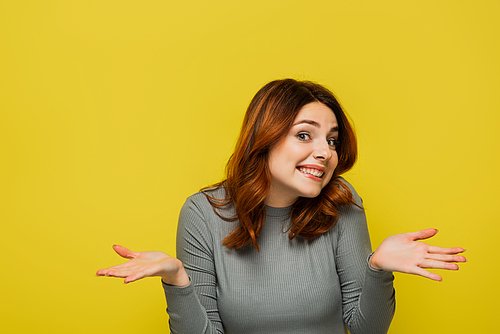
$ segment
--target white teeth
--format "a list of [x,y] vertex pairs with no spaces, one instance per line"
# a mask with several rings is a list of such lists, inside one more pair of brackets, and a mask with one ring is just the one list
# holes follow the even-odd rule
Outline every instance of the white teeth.
[[299,170],[303,173],[309,174],[318,177],[320,177],[325,173],[323,172],[315,169],[299,167]]

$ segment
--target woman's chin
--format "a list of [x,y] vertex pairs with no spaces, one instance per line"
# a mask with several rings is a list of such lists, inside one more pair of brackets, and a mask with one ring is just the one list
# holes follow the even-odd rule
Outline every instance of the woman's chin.
[[302,193],[301,197],[308,198],[314,198],[318,196],[321,192],[321,190],[317,191],[312,191],[304,193]]

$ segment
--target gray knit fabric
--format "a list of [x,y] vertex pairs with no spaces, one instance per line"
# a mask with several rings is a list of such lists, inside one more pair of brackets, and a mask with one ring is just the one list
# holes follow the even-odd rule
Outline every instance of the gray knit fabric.
[[[205,333],[270,333],[347,333],[345,326],[354,334],[375,334],[387,332],[394,313],[395,303],[392,273],[370,269],[367,261],[371,248],[364,211],[354,206],[338,208],[342,215],[337,224],[332,230],[308,241],[301,238],[289,240],[286,231],[290,221],[290,208],[278,208],[266,207],[266,220],[259,239],[260,253],[250,245],[238,250],[225,248],[221,241],[232,231],[234,223],[224,221],[217,216],[203,194],[198,193],[188,198],[180,213],[177,241],[177,256],[183,263],[191,280],[188,287],[174,287],[163,284],[167,301],[167,311],[170,317],[170,328],[172,333],[192,334]],[[357,203],[361,205],[361,199],[351,187]],[[227,216],[235,212],[228,211]]]

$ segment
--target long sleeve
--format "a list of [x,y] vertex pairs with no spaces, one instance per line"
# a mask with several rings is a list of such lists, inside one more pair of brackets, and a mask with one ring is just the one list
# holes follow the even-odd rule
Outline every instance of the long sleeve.
[[174,287],[163,284],[167,301],[167,311],[170,317],[170,329],[172,333],[188,333],[192,334],[205,333],[224,333],[222,324],[217,307],[217,278],[215,270],[213,254],[213,240],[210,232],[206,225],[205,215],[202,208],[189,198],[180,212],[177,236],[177,258],[182,261],[191,281],[187,287]]
[[[356,206],[338,208],[342,215],[334,228],[318,237],[308,240],[298,237],[290,241],[286,232],[290,222],[291,207],[285,208],[266,207],[266,222],[259,237],[260,253],[250,245],[237,249],[227,249],[221,241],[232,231],[233,223],[222,220],[213,210],[203,193],[197,193],[187,199],[180,213],[177,240],[177,258],[182,261],[191,281],[187,287],[174,287],[163,284],[167,301],[167,311],[170,316],[170,326],[172,333],[192,334],[211,333],[257,333],[261,334],[322,333],[346,334],[345,323],[352,334],[385,334],[391,321],[394,310],[394,291],[392,287],[393,273],[372,270],[367,262],[371,247],[364,211]],[[362,202],[352,188],[357,204]],[[228,216],[233,213],[234,208],[228,208]]]
[[[344,321],[352,334],[379,334],[387,333],[395,311],[395,295],[393,287],[393,276],[391,272],[374,270],[369,266],[368,261],[371,250],[370,240],[364,210],[354,206],[340,208],[343,219],[339,225],[338,240],[335,259],[342,292],[343,315]],[[358,205],[363,203],[352,187],[351,189]]]

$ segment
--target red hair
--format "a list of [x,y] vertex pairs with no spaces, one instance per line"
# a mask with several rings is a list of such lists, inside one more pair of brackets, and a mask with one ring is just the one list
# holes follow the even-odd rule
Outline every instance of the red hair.
[[[217,215],[227,221],[238,221],[236,227],[222,242],[229,248],[239,248],[252,243],[259,250],[257,240],[265,221],[265,199],[270,189],[271,177],[268,165],[269,151],[275,145],[289,132],[298,113],[304,106],[312,102],[319,102],[329,107],[335,115],[339,126],[339,143],[336,149],[338,156],[338,164],[330,181],[316,198],[299,198],[293,205],[291,212],[291,225],[288,232],[290,240],[298,236],[309,239],[328,231],[334,227],[340,215],[337,210],[337,206],[355,204],[349,188],[340,180],[339,176],[353,167],[357,157],[357,145],[354,132],[340,104],[329,90],[318,84],[307,81],[297,81],[293,79],[271,81],[258,91],[252,100],[246,112],[238,141],[235,150],[226,167],[226,180],[202,189]],[[235,216],[225,217],[219,211],[232,203],[236,210]],[[221,188],[225,190],[225,198],[215,198],[211,190]]]

